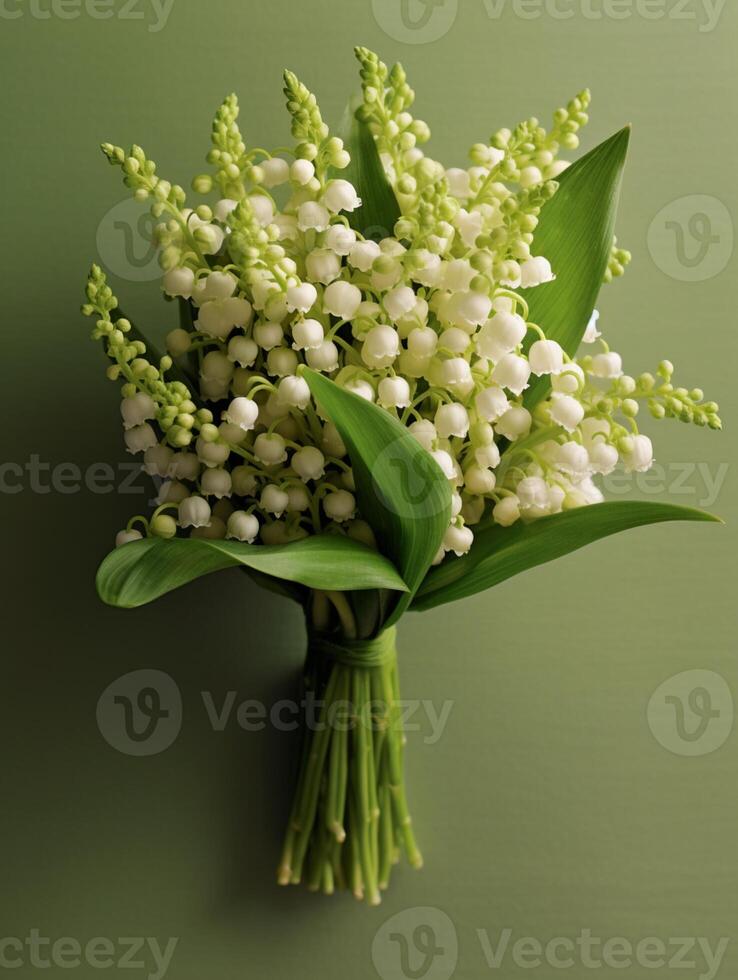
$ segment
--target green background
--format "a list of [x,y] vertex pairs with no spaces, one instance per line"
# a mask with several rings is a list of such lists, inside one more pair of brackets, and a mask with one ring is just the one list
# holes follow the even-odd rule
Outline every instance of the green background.
[[[646,705],[664,680],[692,668],[716,672],[738,693],[735,657],[735,262],[723,227],[711,250],[729,250],[712,278],[696,283],[673,277],[675,237],[665,232],[649,250],[648,229],[662,207],[692,194],[718,198],[735,215],[737,7],[728,3],[715,30],[701,32],[702,4],[685,7],[699,19],[590,18],[578,2],[570,19],[521,17],[511,8],[495,21],[481,0],[462,0],[450,29],[436,41],[411,45],[395,38],[396,4],[321,0],[255,2],[176,0],[164,27],[153,33],[149,0],[139,0],[140,19],[70,17],[7,1],[0,24],[2,151],[2,460],[24,464],[35,454],[48,464],[124,463],[116,391],[104,378],[104,362],[77,310],[102,217],[126,195],[96,147],[101,140],[143,145],[163,174],[184,184],[203,168],[213,111],[227,91],[239,92],[246,139],[265,147],[284,143],[289,133],[281,96],[281,69],[289,65],[317,93],[326,119],[336,120],[357,79],[351,48],[360,42],[403,62],[418,93],[417,112],[436,133],[430,151],[449,165],[464,165],[468,145],[533,113],[544,119],[586,84],[595,93],[587,148],[630,121],[635,129],[617,231],[635,259],[625,281],[604,290],[601,324],[633,373],[671,357],[685,385],[699,384],[722,405],[723,435],[647,421],[660,464],[694,462],[726,478],[710,508],[728,520],[728,526],[665,526],[624,535],[527,574],[473,600],[404,620],[400,633],[404,696],[453,706],[436,744],[427,744],[428,724],[408,737],[409,794],[427,867],[419,874],[401,867],[380,909],[276,887],[273,881],[296,746],[295,735],[278,731],[212,730],[200,692],[273,702],[295,694],[303,641],[300,613],[233,572],[204,580],[135,613],[113,612],[95,600],[93,573],[116,532],[147,498],[119,493],[36,491],[26,475],[19,493],[3,493],[5,649],[0,720],[5,793],[0,818],[2,937],[26,937],[34,927],[47,937],[180,937],[169,978],[374,977],[373,938],[387,917],[426,905],[446,912],[459,939],[455,977],[592,975],[587,967],[520,969],[508,958],[500,971],[487,966],[477,930],[547,939],[591,930],[596,937],[731,938],[719,977],[738,973],[736,731],[715,751],[692,759],[662,747],[649,729]],[[98,696],[118,676],[144,667],[167,671],[180,687],[184,709],[181,735],[167,751],[144,759],[119,753],[102,738],[95,721]],[[173,316],[154,282],[134,282],[141,259],[112,269],[121,300],[156,333],[164,334]],[[706,503],[698,473],[639,492],[678,503]],[[396,942],[374,944],[381,977],[403,977],[392,965]],[[413,959],[413,977],[448,978],[441,955],[429,967]],[[671,974],[634,965],[615,972],[631,979]],[[83,966],[45,974],[97,977],[101,971]],[[108,246],[124,233],[108,220],[101,233]],[[148,971],[112,967],[107,975],[146,976]],[[454,944],[447,924],[436,939],[448,952]],[[396,926],[412,939],[412,912]],[[679,748],[666,715],[659,730]],[[16,976],[36,976],[28,963]]]

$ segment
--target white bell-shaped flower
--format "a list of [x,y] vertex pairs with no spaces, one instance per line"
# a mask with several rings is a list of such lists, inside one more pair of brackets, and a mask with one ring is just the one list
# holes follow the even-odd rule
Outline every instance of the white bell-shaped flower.
[[223,299],[207,301],[200,307],[196,327],[207,335],[224,341],[229,333],[236,327],[245,327],[250,323],[253,312],[251,304],[246,299],[234,297]]
[[323,298],[323,307],[324,311],[344,320],[350,320],[356,313],[362,301],[362,292],[357,286],[342,280],[331,283],[326,289]]
[[312,281],[328,285],[339,277],[341,269],[341,258],[334,251],[328,248],[316,249],[309,253],[306,259],[306,267],[308,275]]
[[323,499],[322,502],[323,509],[327,517],[335,522],[342,523],[353,518],[356,511],[356,500],[351,492],[344,490],[337,490],[329,492]]
[[532,417],[529,411],[522,406],[512,406],[499,418],[495,424],[495,430],[498,434],[511,441],[526,436],[530,430],[532,422]]
[[561,426],[568,432],[573,432],[582,420],[584,416],[584,406],[576,399],[569,395],[565,395],[558,393],[554,393],[551,400],[550,413],[551,418],[554,423]]
[[462,357],[454,357],[441,362],[439,370],[439,378],[442,386],[465,395],[473,386],[473,380],[469,363]]
[[317,320],[311,318],[295,322],[292,327],[292,332],[293,342],[292,346],[294,350],[301,350],[317,348],[324,342],[324,330],[322,324]]
[[410,405],[410,387],[407,381],[403,377],[396,376],[384,378],[380,381],[378,387],[378,403],[386,408],[404,408]]
[[156,414],[156,405],[152,398],[144,392],[137,392],[133,395],[122,399],[120,409],[124,427],[127,430],[139,425],[150,419],[154,418]]
[[352,212],[361,206],[362,202],[356,191],[355,187],[348,181],[343,179],[337,179],[329,182],[323,196],[323,202],[330,212],[337,213],[341,211]]
[[279,398],[285,405],[303,410],[307,407],[311,398],[311,394],[309,386],[303,377],[293,376],[284,377],[280,382],[278,388]]
[[297,355],[291,348],[283,347],[278,347],[269,352],[267,356],[267,371],[269,375],[279,378],[296,373],[299,362]]
[[369,366],[373,368],[387,368],[394,362],[400,351],[399,337],[396,330],[386,325],[380,325],[373,327],[367,334],[361,352],[362,359]]
[[200,484],[201,492],[208,496],[214,496],[219,499],[223,497],[230,497],[232,490],[232,481],[230,473],[224,469],[219,467],[209,468],[202,474]]
[[174,455],[174,451],[168,446],[163,444],[159,444],[147,449],[144,454],[144,460],[143,469],[149,475],[154,476],[165,477],[169,474],[170,468]]
[[245,432],[253,429],[256,423],[259,412],[259,407],[257,403],[251,399],[244,396],[238,396],[232,400],[222,416],[225,421],[237,426]]
[[255,440],[253,450],[254,454],[258,460],[268,466],[276,465],[284,462],[287,458],[287,453],[284,438],[277,433],[260,433]]
[[614,471],[619,459],[619,455],[616,448],[603,440],[596,440],[587,450],[589,455],[590,465],[594,472],[601,475],[608,475]]
[[417,358],[427,358],[432,356],[435,352],[438,345],[438,336],[435,331],[431,327],[423,326],[412,329],[407,338],[407,347],[409,352]]
[[470,425],[469,415],[464,405],[457,403],[441,404],[436,412],[434,420],[435,429],[440,437],[445,439],[453,437],[466,438]]
[[334,224],[324,233],[323,242],[324,247],[332,251],[339,256],[348,256],[357,241],[356,232],[351,228],[339,222]]
[[552,281],[556,278],[553,272],[549,261],[545,257],[539,256],[528,259],[520,265],[520,286],[523,288],[531,288]]
[[195,275],[192,269],[184,267],[171,269],[163,276],[163,286],[164,290],[168,295],[189,298],[192,294],[195,283]]
[[548,486],[542,477],[533,476],[524,478],[517,484],[516,491],[520,506],[524,510],[535,508],[547,509],[549,503],[548,492]]
[[268,351],[281,344],[284,336],[284,332],[281,323],[272,321],[261,321],[256,323],[253,329],[253,338],[256,344],[262,349]]
[[488,422],[494,422],[506,412],[509,406],[509,401],[503,389],[497,385],[492,385],[477,394],[475,401],[475,407],[478,414],[482,419]]
[[475,448],[474,455],[475,461],[483,468],[493,469],[499,466],[501,458],[499,450],[496,443],[492,442],[486,445]]
[[219,442],[213,441],[207,441],[200,436],[196,443],[196,450],[198,458],[208,468],[220,466],[225,463],[230,454],[230,450],[229,446]]
[[477,350],[481,356],[497,361],[505,354],[513,351],[521,344],[527,333],[527,323],[520,315],[502,311],[497,313],[482,326],[476,337]]
[[251,338],[241,335],[236,335],[230,339],[228,343],[227,354],[228,359],[242,367],[251,367],[254,363],[258,355],[259,351],[258,345]]
[[268,484],[263,489],[260,496],[260,505],[263,510],[277,517],[281,516],[286,510],[289,504],[289,498],[287,493],[275,484]]
[[622,377],[622,360],[619,354],[615,352],[608,352],[595,355],[592,359],[591,365],[588,372],[595,377],[606,379],[612,379]]
[[185,528],[190,527],[202,527],[210,525],[212,512],[210,506],[206,500],[201,497],[193,496],[189,496],[180,502],[178,508],[178,521],[181,527]]
[[466,469],[464,473],[465,490],[469,493],[475,495],[483,495],[491,493],[494,489],[496,484],[495,474],[489,469],[474,464]]
[[455,555],[459,557],[469,552],[473,543],[474,535],[470,528],[453,524],[447,529],[443,539],[443,547],[445,551],[452,551]]
[[309,446],[305,446],[295,452],[292,456],[290,462],[291,466],[303,482],[320,479],[324,475],[325,467],[325,458],[322,452],[315,447]]
[[626,472],[647,472],[654,463],[652,442],[647,436],[640,434],[622,439],[620,445],[621,453]]
[[506,527],[512,526],[516,521],[520,519],[520,503],[517,495],[511,494],[502,498],[493,508],[492,515],[494,522],[501,526]]
[[290,179],[300,186],[306,186],[313,178],[315,174],[315,169],[313,164],[309,160],[299,159],[294,162],[290,169]]
[[324,340],[321,344],[314,348],[308,348],[306,351],[306,358],[308,366],[318,371],[330,373],[338,369],[339,363],[339,352],[335,342],[328,340]]
[[540,339],[532,344],[528,353],[528,359],[532,372],[537,375],[557,374],[562,370],[564,351],[556,341]]
[[428,452],[432,452],[438,438],[438,434],[434,425],[430,420],[422,419],[413,423],[408,427],[408,431]]
[[574,478],[582,478],[590,474],[590,458],[586,449],[577,442],[570,441],[558,446],[556,454],[556,464],[559,470]]
[[368,240],[354,244],[348,254],[348,261],[351,266],[363,272],[369,272],[371,269],[375,260],[381,256],[381,250],[378,244],[372,240]]
[[442,305],[442,309],[439,314],[444,321],[450,324],[470,330],[487,322],[492,309],[492,300],[485,294],[469,290],[461,292],[455,292]]
[[266,188],[272,188],[285,183],[290,177],[290,168],[287,161],[279,157],[271,157],[273,158],[263,160],[258,164],[264,175],[263,184]]
[[286,305],[289,312],[308,313],[317,300],[317,289],[310,283],[302,283],[288,287],[286,293]]
[[528,361],[523,357],[508,352],[497,362],[491,376],[492,380],[498,385],[507,389],[516,395],[521,394],[528,386],[531,370]]
[[374,389],[369,381],[362,378],[353,378],[345,384],[346,390],[369,402],[373,402],[375,397]]
[[124,438],[127,450],[131,454],[138,454],[158,445],[158,440],[154,431],[150,424],[144,423],[130,428],[124,433]]
[[246,465],[239,465],[231,471],[233,493],[242,497],[248,497],[253,496],[258,485],[258,481],[255,473],[253,469]]
[[257,517],[244,511],[234,511],[228,518],[226,529],[228,538],[251,544],[255,540],[259,532],[259,522]]
[[299,206],[297,215],[298,227],[303,232],[313,230],[320,232],[324,231],[330,226],[330,214],[326,207],[315,201],[307,201]]
[[416,300],[416,295],[413,289],[408,286],[397,286],[385,294],[383,298],[383,304],[387,313],[392,320],[398,320],[415,308]]

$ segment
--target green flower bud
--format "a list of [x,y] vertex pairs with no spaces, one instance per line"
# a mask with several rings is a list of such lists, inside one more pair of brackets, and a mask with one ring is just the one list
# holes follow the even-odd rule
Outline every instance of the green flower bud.
[[152,519],[149,527],[150,533],[154,536],[166,539],[172,538],[176,535],[177,529],[177,525],[175,519],[167,514],[159,514]]
[[213,187],[213,178],[209,175],[197,175],[192,182],[192,188],[196,193],[203,194],[207,194],[211,192]]

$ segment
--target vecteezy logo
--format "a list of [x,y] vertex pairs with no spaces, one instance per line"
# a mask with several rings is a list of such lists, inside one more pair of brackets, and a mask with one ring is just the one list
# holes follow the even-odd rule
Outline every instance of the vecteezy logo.
[[730,689],[724,678],[715,672],[704,670],[691,670],[676,675],[663,682],[652,695],[647,708],[648,724],[654,736],[661,745],[669,751],[682,756],[701,756],[715,751],[725,743],[732,730],[734,719],[734,704]]
[[[392,439],[378,455],[372,467],[373,486],[376,497],[386,509],[405,519],[422,520],[434,517],[441,513],[446,505],[443,495],[437,491],[439,465],[418,445],[416,453],[409,455],[402,439]],[[392,477],[396,493],[386,493],[382,485],[388,476]]]
[[105,266],[114,274],[125,280],[135,282],[151,282],[162,275],[157,256],[157,248],[153,238],[155,222],[146,203],[130,198],[120,202],[108,211],[99,224],[96,239],[98,252]]
[[458,958],[458,942],[455,926],[447,914],[439,909],[431,907],[414,907],[400,912],[385,921],[374,937],[371,953],[375,968],[382,980],[450,980],[454,973]]
[[377,23],[389,36],[395,40],[409,44],[423,44],[435,41],[446,35],[455,22],[458,11],[458,0],[372,0],[372,10]]
[[150,756],[164,751],[174,742],[180,731],[182,719],[182,704],[180,692],[175,682],[168,674],[157,670],[146,669],[129,673],[118,678],[109,685],[98,700],[96,716],[99,729],[106,741],[114,748],[124,754],[135,756]]
[[734,241],[734,228],[731,216],[725,205],[719,199],[706,195],[690,195],[670,202],[653,219],[648,232],[648,247],[654,261],[661,270],[673,279],[688,282],[704,281],[713,278],[725,269],[733,253]]

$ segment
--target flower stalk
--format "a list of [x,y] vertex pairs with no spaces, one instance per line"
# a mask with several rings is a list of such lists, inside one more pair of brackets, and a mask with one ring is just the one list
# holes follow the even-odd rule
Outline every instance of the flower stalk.
[[280,885],[307,883],[309,889],[331,894],[337,889],[348,889],[372,906],[380,903],[380,892],[387,887],[392,866],[398,862],[403,851],[412,867],[422,867],[422,859],[415,840],[404,787],[403,764],[404,738],[401,721],[395,628],[390,628],[371,640],[354,640],[310,632],[304,682],[307,696],[321,705],[315,725],[306,726],[299,773],[277,877]]

